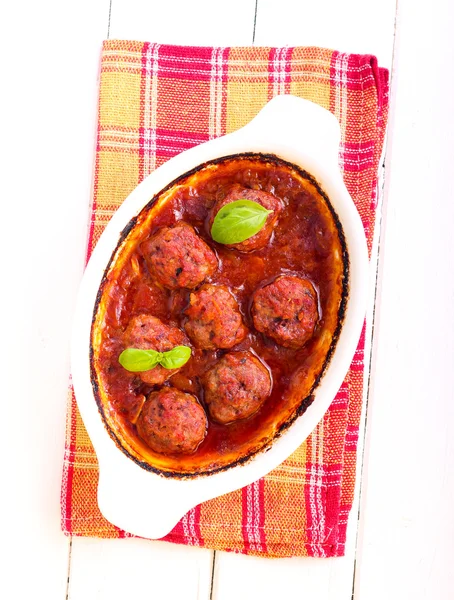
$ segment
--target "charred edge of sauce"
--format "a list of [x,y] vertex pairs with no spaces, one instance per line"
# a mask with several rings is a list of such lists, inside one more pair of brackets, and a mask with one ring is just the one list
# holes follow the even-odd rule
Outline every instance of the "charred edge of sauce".
[[[138,465],[146,470],[166,478],[183,479],[194,479],[198,477],[207,476],[245,464],[260,454],[270,450],[275,440],[279,438],[300,416],[304,414],[315,399],[315,391],[323,377],[332,359],[344,321],[349,292],[349,272],[350,264],[346,240],[341,222],[328,197],[314,177],[302,168],[273,154],[257,153],[247,153],[242,153],[229,155],[208,161],[179,176],[157,193],[144,207],[139,214],[131,219],[122,231],[117,244],[104,271],[100,286],[95,301],[92,319],[89,354],[91,382],[96,403],[104,425],[109,435],[121,451]],[[139,459],[126,449],[121,440],[112,429],[108,421],[99,391],[99,385],[95,365],[93,343],[93,331],[100,302],[108,279],[110,268],[120,247],[137,223],[141,215],[149,211],[161,195],[180,182],[210,165],[228,162],[239,158],[257,160],[279,166],[285,166],[295,171],[302,177],[310,182],[325,201],[333,219],[337,230],[342,251],[342,260],[344,268],[343,275],[341,302],[338,311],[337,325],[323,365],[308,395],[302,400],[292,416],[280,426],[275,435],[267,442],[258,448],[252,449],[245,455],[227,465],[216,467],[210,470],[189,472],[165,471],[156,468],[146,462]]]
[[[138,218],[136,215],[135,217],[133,217],[122,231],[119,237],[119,241],[116,248],[117,249],[126,238],[130,232],[135,226],[137,222]],[[111,261],[113,257],[113,255],[112,254]],[[110,261],[109,264],[110,266]]]
[[[148,463],[140,460],[126,449],[125,449],[120,440],[107,423],[103,412],[101,412],[102,418],[110,436],[121,451],[139,466],[162,477],[182,480],[185,479],[193,479],[210,475],[243,465],[250,461],[261,453],[265,453],[270,450],[274,441],[278,439],[286,429],[288,429],[297,418],[304,414],[311,405],[315,399],[315,395],[311,393],[305,398],[301,402],[291,419],[284,423],[270,441],[262,446],[252,450],[246,455],[232,462],[227,465],[204,471],[195,471],[191,473],[172,471],[174,472],[160,470],[152,466]],[[97,381],[92,379],[93,388],[98,394],[99,388]],[[99,403],[97,402],[99,408]]]

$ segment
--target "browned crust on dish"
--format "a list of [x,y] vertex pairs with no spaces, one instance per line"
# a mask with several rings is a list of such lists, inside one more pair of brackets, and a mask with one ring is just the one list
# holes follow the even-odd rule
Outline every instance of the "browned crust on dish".
[[[90,343],[90,367],[93,390],[100,414],[109,434],[121,451],[143,468],[165,477],[186,478],[202,476],[229,469],[237,465],[247,463],[259,453],[269,450],[274,442],[304,413],[314,400],[317,388],[331,360],[342,327],[348,298],[349,282],[349,261],[346,242],[341,223],[328,198],[317,182],[310,174],[296,166],[270,154],[244,153],[227,156],[205,163],[175,179],[158,194],[150,200],[138,216],[131,219],[120,235],[118,243],[106,267],[96,299],[93,314]],[[145,460],[127,440],[127,434],[110,408],[97,367],[97,354],[102,335],[102,325],[106,309],[105,297],[116,275],[121,269],[128,257],[127,246],[131,247],[166,202],[174,188],[201,170],[228,163],[230,161],[244,158],[290,168],[297,176],[312,186],[323,200],[335,225],[341,249],[341,258],[343,267],[342,278],[342,291],[336,317],[337,324],[333,332],[321,369],[310,388],[299,401],[292,414],[281,423],[268,438],[250,447],[247,453],[226,464],[213,465],[213,468],[195,468],[191,471],[174,469],[170,470],[165,467],[165,461],[157,466]]]

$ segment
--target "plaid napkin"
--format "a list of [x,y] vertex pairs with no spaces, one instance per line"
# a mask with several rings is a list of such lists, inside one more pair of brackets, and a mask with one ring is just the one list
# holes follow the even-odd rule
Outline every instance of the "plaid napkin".
[[[375,57],[349,54],[318,48],[274,48],[258,47],[218,48],[180,47],[128,41],[109,40],[104,43],[102,52],[97,143],[88,256],[115,210],[143,178],[168,159],[186,149],[239,128],[252,119],[273,95],[288,93],[309,99],[332,111],[339,120],[342,134],[339,161],[347,187],[361,215],[370,250],[372,242],[377,194],[377,172],[386,123],[388,95],[388,72],[378,67]],[[327,413],[311,435],[292,456],[268,475],[243,489],[204,503],[191,510],[164,539],[171,542],[266,556],[341,556],[344,552],[347,520],[354,494],[357,443],[363,391],[364,330],[346,378]],[[130,535],[106,521],[99,511],[96,497],[98,469],[96,456],[78,412],[73,392],[70,387],[67,418],[67,431],[61,502],[63,531],[70,536],[123,537]]]

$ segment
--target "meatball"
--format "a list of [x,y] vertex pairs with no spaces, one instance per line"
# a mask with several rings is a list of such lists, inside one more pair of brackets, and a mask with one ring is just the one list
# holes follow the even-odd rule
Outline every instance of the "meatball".
[[191,226],[185,223],[180,223],[172,227],[166,227],[161,229],[150,239],[142,244],[142,251],[153,275],[159,283],[171,289],[184,288],[194,288],[202,282],[216,270],[218,264],[216,256],[206,243],[199,237]]
[[[160,352],[168,351],[179,345],[188,345],[188,340],[184,332],[176,327],[165,324],[157,318],[151,315],[142,314],[132,318],[127,327],[124,337],[125,347],[130,347],[147,350],[151,349]],[[153,385],[160,385],[180,369],[166,369],[160,365],[156,365],[152,370],[136,373],[144,382]]]
[[137,431],[141,439],[154,451],[164,454],[186,454],[193,453],[205,437],[207,429],[207,418],[204,410],[195,396],[170,387],[166,387],[150,394],[137,421]]
[[257,330],[272,338],[279,344],[285,347],[296,349],[302,347],[312,336],[318,319],[317,296],[313,286],[308,280],[295,276],[281,276],[271,283],[256,291],[253,297],[252,310],[253,323]]
[[244,339],[247,334],[247,330],[243,323],[241,314],[236,301],[226,286],[205,284],[196,292],[190,293],[190,303],[185,312],[188,319],[184,326],[187,333],[195,345],[201,349],[230,348]]
[[267,369],[256,356],[249,352],[232,352],[225,355],[205,376],[205,401],[212,419],[223,424],[238,420],[247,418],[257,411],[271,392],[271,378]]
[[227,245],[241,251],[248,252],[262,248],[267,244],[272,234],[275,225],[283,208],[283,204],[280,199],[267,192],[244,188],[239,185],[234,185],[224,198],[217,201],[212,210],[209,223],[210,232],[215,217],[218,211],[225,205],[235,201],[244,199],[253,201],[261,205],[268,210],[274,211],[269,214],[264,225],[260,231],[248,239],[240,243]]

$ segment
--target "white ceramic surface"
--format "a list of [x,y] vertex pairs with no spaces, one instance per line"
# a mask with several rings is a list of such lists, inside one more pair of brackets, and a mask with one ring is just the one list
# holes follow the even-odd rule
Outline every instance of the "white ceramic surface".
[[[335,117],[314,103],[291,96],[279,96],[268,103],[247,126],[236,132],[206,143],[182,153],[161,166],[136,188],[113,216],[97,245],[86,269],[79,294],[72,339],[72,374],[78,406],[99,460],[100,472],[98,499],[100,510],[109,521],[132,534],[157,539],[167,534],[184,514],[198,503],[242,487],[260,478],[279,464],[295,450],[311,432],[325,413],[343,380],[357,345],[365,313],[368,276],[367,248],[363,228],[357,211],[346,189],[338,166],[339,126]],[[220,473],[189,480],[174,480],[158,476],[141,468],[123,454],[112,441],[103,424],[92,392],[89,363],[90,327],[96,295],[105,268],[122,230],[132,217],[137,214],[150,199],[175,178],[206,161],[228,155],[247,151],[272,153],[305,169],[313,175],[327,194],[343,226],[350,259],[350,291],[343,327],[331,362],[315,392],[315,400],[305,413],[274,443],[269,451],[258,455],[248,463]]]

